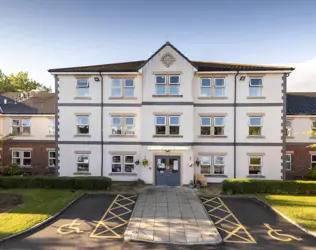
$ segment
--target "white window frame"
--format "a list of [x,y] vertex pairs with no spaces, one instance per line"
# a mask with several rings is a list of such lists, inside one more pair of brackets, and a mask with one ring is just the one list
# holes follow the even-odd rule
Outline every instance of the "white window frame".
[[292,169],[292,155],[290,154],[286,154],[286,157],[287,157],[289,156],[290,157],[288,161],[287,158],[286,158],[285,162],[287,163],[285,164],[289,163],[290,167],[291,168],[286,168],[287,171],[291,171]]
[[[200,96],[203,97],[212,97],[212,78],[206,77],[201,77],[200,80]],[[203,86],[202,83],[203,79],[207,79],[210,80],[210,86],[208,87]],[[206,89],[206,88],[210,90],[210,95],[204,96],[202,93],[202,89]]]
[[[116,135],[120,136],[118,135],[122,136],[123,134],[123,117],[121,116],[113,116],[115,115],[111,116],[111,135]],[[121,131],[120,135],[118,132],[117,134],[113,133],[113,127],[119,127],[120,126]],[[114,124],[113,120],[115,119],[120,119],[120,124],[118,125]]]
[[[124,78],[122,79],[124,82],[122,92],[123,96],[127,98],[131,98],[135,97],[135,83],[134,78]],[[130,96],[125,95],[125,89],[133,89],[133,94],[134,95]],[[132,80],[133,84],[133,86],[126,86],[126,81],[128,80]]]
[[[249,79],[249,96],[252,97],[262,97],[263,95],[263,78],[259,77],[253,77]],[[251,88],[256,88],[260,90],[258,91],[260,94],[261,95],[256,94],[258,95],[252,95]],[[252,80],[257,80],[260,79],[261,81],[261,85],[252,85]]]
[[[170,74],[172,75],[168,75],[168,81],[167,85],[166,85],[169,91],[169,95],[174,96],[180,95],[180,87],[181,79],[180,75],[174,74]],[[175,94],[171,94],[171,90],[170,92],[171,86],[179,86],[179,92]],[[170,78],[172,77],[178,77],[179,81],[178,83],[171,83]]]
[[[123,163],[122,155],[116,154],[115,155],[111,155],[111,172],[114,173],[123,173],[122,161]],[[112,171],[113,165],[120,165],[121,167],[121,171],[119,172],[114,172]],[[113,157],[117,157],[118,155],[120,158],[120,162],[113,162]]]
[[[164,96],[168,95],[167,86],[167,80],[168,76],[166,75],[161,74],[157,74],[156,76],[155,74],[155,95],[159,95]],[[157,85],[161,85],[166,87],[165,88],[164,94],[161,94],[157,93],[156,88]],[[165,78],[165,82],[163,83],[157,83],[157,77],[163,77]]]
[[[122,78],[111,78],[111,97],[114,98],[122,98],[123,96],[123,86],[125,83],[125,81],[123,85],[123,81],[124,79]],[[112,94],[112,90],[115,89],[120,89],[120,95],[116,96],[113,96]],[[113,86],[113,80],[120,80],[120,86]]]
[[[50,160],[55,160],[56,163],[56,151],[54,150],[48,150],[48,166],[50,167],[54,167],[57,165],[52,165],[50,164]],[[51,157],[50,153],[51,153],[54,152],[55,153],[55,157]]]
[[[77,154],[76,155],[76,162],[77,172],[81,172],[86,173],[90,172],[90,155],[85,153],[79,153]],[[78,168],[79,164],[85,164],[87,163],[79,162],[78,160],[79,156],[87,156],[88,160],[88,170],[84,170],[83,172],[83,170],[79,170]]]
[[[18,135],[20,135],[22,133],[21,128],[21,119],[11,119],[11,133],[14,134],[13,129],[13,127],[19,128],[19,132]],[[14,125],[13,122],[14,121],[18,121],[19,124],[18,125]]]
[[[210,136],[212,135],[212,131],[213,121],[212,117],[208,116],[200,116],[200,135],[203,136]],[[210,134],[208,135],[202,135],[201,130],[202,127],[209,127],[210,129]],[[202,122],[203,118],[208,118],[210,121],[210,125],[203,125]]]
[[[89,97],[90,93],[89,83],[89,79],[87,78],[77,78],[76,81],[77,97]],[[78,86],[78,81],[82,81],[84,80],[86,81],[86,85],[84,86]],[[85,95],[80,95],[80,93],[79,89],[86,89],[87,91]]]
[[[90,116],[88,115],[76,115],[76,121],[77,135],[89,135],[90,133]],[[79,133],[79,126],[88,126],[88,133],[84,134],[86,133]],[[80,117],[84,117],[88,118],[88,121],[85,125],[84,123],[80,124],[79,125],[78,118]]]
[[[30,118],[24,118],[20,119],[14,118],[15,119],[11,119],[11,133],[15,134],[13,132],[13,127],[18,127],[19,129],[19,133],[16,135],[31,135],[31,120]],[[28,126],[23,125],[23,121],[26,120],[30,121]],[[24,128],[29,128],[30,132],[30,133],[26,133],[24,132]],[[13,125],[13,121],[19,121],[19,125]]]
[[[116,173],[133,173],[135,170],[135,155],[131,154],[114,154],[116,155],[111,155],[111,172],[115,174]],[[114,172],[112,171],[113,165],[120,165],[121,167],[121,171],[119,172]],[[126,169],[126,165],[133,165],[133,169],[132,172],[127,172]],[[126,161],[126,157],[133,157],[133,163],[127,163]],[[120,157],[120,162],[113,162],[113,157]]]
[[[226,120],[224,116],[214,116],[212,120],[213,120],[212,125],[213,123],[213,129],[211,129],[211,133],[213,133],[210,135],[217,136],[225,136],[225,130]],[[224,128],[224,133],[219,135],[216,135],[215,132],[215,127],[220,127]],[[216,125],[216,118],[224,119],[223,120],[223,125]]]
[[292,121],[290,120],[286,120],[286,136],[288,136],[288,137],[292,135]]
[[[224,78],[219,77],[215,77],[214,80],[213,86],[214,84],[214,89],[213,93],[214,97],[225,97],[226,95],[226,79]],[[224,84],[223,86],[216,86],[216,80],[219,79],[223,80]],[[223,95],[218,96],[217,94],[216,96],[216,92],[215,90],[217,89],[223,89]]]
[[[51,135],[55,135],[55,119],[53,119],[49,118],[49,129],[48,134]],[[53,126],[52,124],[53,122]]]
[[313,161],[313,156],[315,156],[316,158],[316,154],[311,154],[311,165],[310,169],[312,169],[316,170],[316,166],[314,169],[312,166],[313,162],[314,163],[316,164],[316,161]]
[[[212,168],[212,157],[207,155],[203,155],[205,156],[201,156],[200,165],[200,172],[201,174],[210,175],[212,171],[211,166]],[[202,173],[202,166],[206,166],[207,167],[208,165],[209,169],[209,173]],[[202,161],[203,157],[208,157],[210,162],[206,164],[203,164]]]
[[[263,159],[263,157],[259,155],[258,156],[256,155],[251,155],[250,157],[249,155],[248,163],[248,175],[253,176],[258,176],[262,175]],[[249,172],[251,171],[249,171],[251,166],[256,166],[260,167],[260,173],[256,174],[250,174]],[[251,158],[260,158],[260,164],[251,164]]]
[[[123,126],[124,124],[123,131],[123,135],[135,135],[135,117],[133,116],[125,116],[121,117],[124,118],[124,122]],[[126,119],[130,119],[129,118],[133,119],[133,124],[131,125],[127,125],[126,120]],[[127,133],[127,126],[131,127],[132,125],[133,129],[133,133],[129,134],[131,133]]]
[[[214,155],[213,158],[213,175],[224,175],[225,173],[225,156],[223,155]],[[218,174],[216,173],[215,172],[215,166],[219,166],[223,168],[223,173]],[[216,157],[222,157],[223,159],[223,164],[215,164],[216,160]]]
[[[180,115],[170,115],[169,114],[168,119],[169,122],[167,126],[168,128],[168,134],[171,135],[178,135],[182,134],[180,132],[180,126],[181,122],[180,119]],[[179,127],[179,133],[177,134],[171,134],[170,132],[170,128],[171,126],[175,127]],[[173,117],[177,117],[179,122],[176,124],[171,124],[171,118]]]
[[[168,135],[167,126],[168,128],[167,123],[167,117],[169,116],[165,115],[155,115],[155,135]],[[165,134],[158,134],[156,133],[157,129],[157,126],[165,126]],[[165,119],[165,120],[164,124],[157,124],[157,118],[160,117],[164,117]]]
[[[248,119],[248,135],[251,136],[261,136],[262,134],[263,120],[262,116],[249,116]],[[256,135],[250,135],[250,127],[259,127],[260,129],[260,134]],[[260,118],[261,123],[259,124],[261,125],[251,125],[251,118]]]
[[[18,164],[21,167],[31,167],[32,163],[32,151],[30,150],[12,150],[11,155],[11,160],[12,164],[16,164],[14,161],[14,159],[20,159],[20,164]],[[31,160],[31,164],[29,165],[25,165],[23,164],[24,160],[25,159],[29,159]],[[28,152],[30,153],[30,157],[24,157],[24,152]],[[13,156],[14,152],[19,152],[19,157],[15,157]]]
[[316,123],[316,121],[312,121],[311,128],[315,133],[316,131],[316,126],[314,126],[314,123]]
[[[122,168],[124,171],[124,173],[133,173],[135,169],[135,155],[131,155],[125,154],[127,155],[121,155],[123,156],[123,160],[124,164],[123,163],[124,168]],[[130,172],[126,172],[126,165],[133,165],[133,170]],[[133,163],[127,163],[126,161],[126,157],[133,157]]]
[[[135,116],[126,115],[128,116],[122,115],[114,115],[110,117],[111,120],[110,125],[111,123],[111,135],[120,136],[135,135]],[[113,127],[120,127],[122,133],[118,134],[113,133]],[[129,118],[133,119],[133,124],[131,125],[127,125],[126,120],[126,119],[130,119]],[[133,127],[133,133],[126,133],[127,131],[127,126],[129,127]],[[113,120],[115,119],[113,118],[120,119],[120,124],[118,125],[114,124]]]

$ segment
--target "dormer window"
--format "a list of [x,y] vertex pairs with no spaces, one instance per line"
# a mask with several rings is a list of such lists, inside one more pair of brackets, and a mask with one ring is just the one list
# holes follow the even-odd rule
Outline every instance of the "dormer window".
[[80,97],[88,97],[89,95],[89,84],[88,79],[79,78],[81,79],[77,79],[77,96]]
[[179,95],[180,93],[180,76],[178,75],[156,75],[155,78],[155,94],[158,95],[168,95],[166,96]]

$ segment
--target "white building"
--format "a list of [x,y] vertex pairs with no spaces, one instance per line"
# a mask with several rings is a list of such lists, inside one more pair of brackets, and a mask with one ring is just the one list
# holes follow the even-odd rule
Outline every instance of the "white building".
[[[284,67],[191,61],[173,46],[168,41],[146,61],[139,61],[82,67],[55,69],[48,70],[56,79],[57,106],[56,121],[57,159],[61,176],[87,175],[96,176],[109,176],[115,181],[133,181],[142,178],[147,184],[162,185],[187,185],[193,178],[194,173],[205,173],[208,182],[220,182],[227,178],[254,178],[281,179],[285,141],[285,119],[283,95],[286,91],[286,77],[294,68]],[[142,163],[145,158],[149,163],[145,168]]]

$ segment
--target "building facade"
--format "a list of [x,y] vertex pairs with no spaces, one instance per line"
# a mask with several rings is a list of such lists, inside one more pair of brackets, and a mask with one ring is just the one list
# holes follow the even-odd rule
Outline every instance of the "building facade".
[[167,42],[147,60],[94,66],[52,69],[48,71],[55,77],[57,99],[56,132],[56,156],[60,176],[109,176],[115,181],[132,181],[141,179],[148,184],[161,185],[185,185],[190,183],[195,173],[204,173],[208,182],[220,182],[227,178],[252,178],[281,179],[285,153],[282,149],[285,145],[285,108],[286,77],[294,68],[286,67],[249,65],[192,61],[186,57],[172,45]]
[[0,172],[3,171],[3,167],[13,164],[17,164],[23,172],[48,173],[53,173],[56,171],[55,156],[55,115],[54,107],[55,99],[55,93],[38,92],[40,93],[33,93],[32,96],[25,96],[22,100],[20,97],[24,94],[18,93],[0,93],[0,137],[9,138],[1,143],[0,148]]

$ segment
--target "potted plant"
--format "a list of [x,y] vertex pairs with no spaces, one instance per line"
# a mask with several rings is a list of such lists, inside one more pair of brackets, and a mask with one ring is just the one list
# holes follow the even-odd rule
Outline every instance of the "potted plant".
[[149,163],[147,159],[146,158],[142,160],[142,165],[143,167],[147,167]]
[[190,188],[194,188],[194,181],[192,179],[190,182]]

